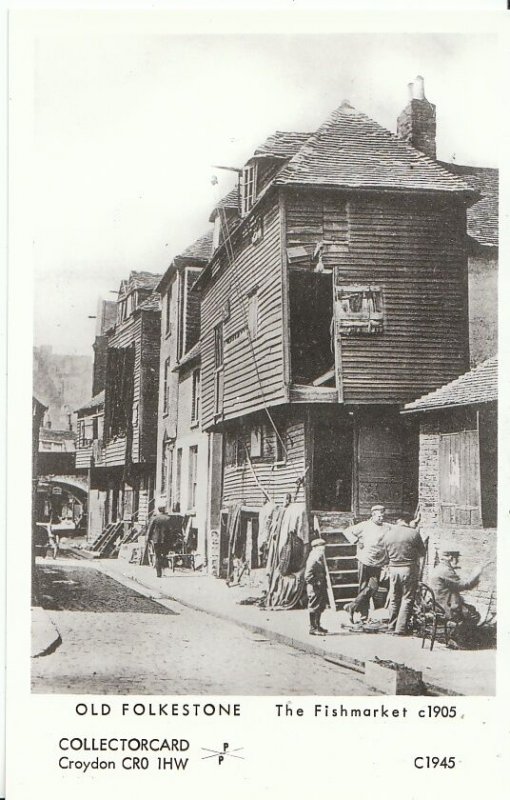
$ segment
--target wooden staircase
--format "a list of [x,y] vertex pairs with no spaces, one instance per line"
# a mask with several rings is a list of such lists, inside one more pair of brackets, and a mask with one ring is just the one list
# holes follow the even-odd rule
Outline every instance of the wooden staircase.
[[340,610],[349,602],[355,598],[358,592],[358,563],[356,557],[356,545],[349,543],[341,531],[353,523],[353,514],[344,512],[328,512],[314,511],[314,527],[326,541],[326,551],[325,555],[327,571],[329,605],[336,610]]

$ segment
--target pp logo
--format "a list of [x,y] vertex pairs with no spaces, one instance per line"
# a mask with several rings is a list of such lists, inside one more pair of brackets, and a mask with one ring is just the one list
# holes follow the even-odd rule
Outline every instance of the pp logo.
[[210,759],[217,759],[218,766],[221,766],[227,758],[244,759],[244,756],[238,754],[245,748],[237,748],[231,749],[229,743],[224,742],[221,750],[206,748],[200,748],[208,754],[203,756],[201,760]]

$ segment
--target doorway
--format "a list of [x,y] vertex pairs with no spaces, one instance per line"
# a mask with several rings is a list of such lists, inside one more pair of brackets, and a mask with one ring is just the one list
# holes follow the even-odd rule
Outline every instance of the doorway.
[[347,414],[341,413],[337,407],[317,412],[312,427],[312,453],[313,462],[311,492],[312,509],[328,511],[352,511],[353,430],[352,418]]

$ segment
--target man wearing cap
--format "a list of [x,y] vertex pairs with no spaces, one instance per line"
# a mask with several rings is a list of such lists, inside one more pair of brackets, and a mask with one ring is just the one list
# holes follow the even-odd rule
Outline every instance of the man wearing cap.
[[310,635],[322,635],[327,633],[327,630],[321,627],[320,622],[321,615],[328,602],[326,577],[325,558],[325,540],[321,538],[314,538],[311,543],[311,549],[306,562],[304,577],[306,584],[310,622]]
[[354,620],[354,613],[359,611],[362,623],[368,620],[370,600],[378,589],[382,566],[388,561],[384,544],[384,536],[390,526],[384,522],[385,507],[380,504],[372,506],[370,519],[348,528],[342,532],[349,541],[357,544],[359,591],[355,600],[345,606],[352,624]]
[[447,619],[457,623],[455,634],[455,639],[469,639],[470,631],[480,623],[480,615],[474,606],[465,602],[461,592],[475,587],[479,582],[484,565],[478,569],[466,581],[461,581],[457,571],[459,563],[460,550],[454,542],[444,542],[439,549],[439,562],[433,571],[431,578],[431,585],[436,601],[443,607]]
[[153,516],[149,524],[147,535],[147,540],[153,544],[155,559],[155,566],[157,577],[162,577],[162,569],[164,564],[164,560],[168,551],[170,536],[172,532],[172,521],[170,516],[166,512],[166,501],[162,499],[157,503],[158,513]]
[[389,565],[390,591],[390,599],[388,631],[401,636],[407,635],[409,619],[412,611],[415,595],[419,579],[419,561],[425,554],[425,547],[419,532],[405,523],[403,518],[395,525],[389,525],[383,540]]

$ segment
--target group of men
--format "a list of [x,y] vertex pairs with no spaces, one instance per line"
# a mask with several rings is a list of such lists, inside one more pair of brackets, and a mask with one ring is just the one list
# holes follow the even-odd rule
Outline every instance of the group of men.
[[[426,549],[417,527],[420,518],[408,522],[400,517],[395,525],[385,521],[385,506],[377,504],[372,507],[370,519],[348,528],[343,532],[348,540],[357,545],[359,591],[355,599],[345,606],[352,625],[362,625],[368,621],[371,600],[379,589],[383,569],[387,568],[389,579],[389,617],[387,625],[387,632],[400,636],[410,635],[409,627],[416,593],[420,579],[422,559],[426,556]],[[430,581],[436,600],[442,607],[447,618],[453,621],[466,633],[480,622],[480,615],[473,606],[465,602],[460,592],[477,586],[483,567],[479,569],[467,580],[462,582],[457,572],[459,553],[456,545],[444,543],[439,550],[439,562],[434,569]],[[328,632],[320,624],[321,614],[327,604],[327,592],[325,558],[325,541],[320,537],[313,539],[305,570],[310,620],[310,635],[322,635]],[[355,614],[359,614],[359,620],[355,621]]]

